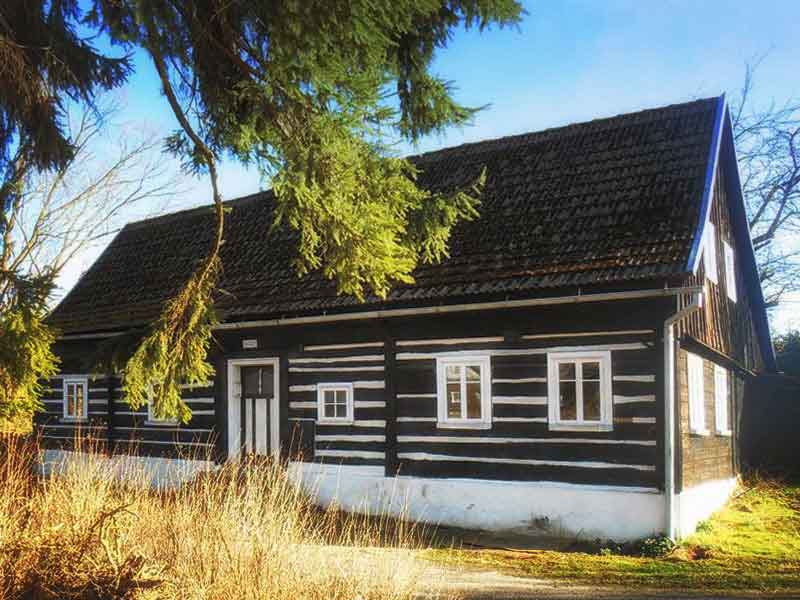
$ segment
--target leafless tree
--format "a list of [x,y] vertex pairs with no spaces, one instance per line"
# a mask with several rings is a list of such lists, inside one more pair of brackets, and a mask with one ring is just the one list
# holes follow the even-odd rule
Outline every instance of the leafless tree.
[[759,61],[747,66],[743,85],[731,108],[734,135],[751,235],[767,305],[772,308],[780,303],[785,294],[800,290],[800,242],[797,238],[800,227],[800,101],[789,100],[781,104],[774,102],[762,107],[756,106],[754,98],[755,76]]
[[[19,194],[11,196],[9,204],[2,213],[2,247],[0,251],[0,273],[39,277],[46,273],[53,279],[80,253],[115,232],[135,207],[143,208],[146,203],[149,214],[163,211],[169,199],[179,192],[180,182],[161,152],[162,137],[139,126],[115,123],[114,118],[122,111],[112,102],[108,102],[99,109],[84,109],[70,115],[69,133],[76,146],[75,157],[62,169],[54,172],[36,173],[26,177]],[[12,292],[13,277],[0,277],[0,308]]]

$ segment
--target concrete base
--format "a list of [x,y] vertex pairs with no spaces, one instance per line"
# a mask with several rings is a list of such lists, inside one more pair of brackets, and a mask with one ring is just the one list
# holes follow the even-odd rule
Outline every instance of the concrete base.
[[695,486],[684,491],[676,497],[679,528],[678,537],[685,537],[694,533],[699,523],[707,519],[715,512],[723,507],[735,489],[738,481],[734,478],[729,479],[710,481]]
[[296,462],[289,465],[290,476],[316,498],[317,503],[324,506],[336,503],[346,511],[373,514],[387,514],[426,523],[489,531],[539,536],[627,541],[653,536],[664,531],[664,494],[652,489],[567,484],[551,482],[526,482],[400,477],[385,477],[383,467],[359,467]]
[[67,467],[82,463],[88,466],[90,461],[95,465],[97,460],[102,463],[101,475],[124,480],[136,480],[147,479],[153,487],[176,487],[203,472],[216,469],[217,465],[211,461],[176,459],[158,457],[127,455],[115,455],[110,457],[53,449],[48,449],[41,452],[39,469],[42,474],[47,475],[64,471]]

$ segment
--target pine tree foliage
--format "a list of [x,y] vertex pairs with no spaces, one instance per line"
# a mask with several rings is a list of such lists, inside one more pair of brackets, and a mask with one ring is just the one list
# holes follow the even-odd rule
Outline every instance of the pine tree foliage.
[[[466,189],[435,195],[416,186],[416,168],[387,152],[386,140],[395,135],[409,140],[469,121],[477,109],[458,105],[449,84],[429,71],[437,50],[445,48],[455,28],[514,25],[522,10],[514,0],[408,1],[355,0],[348,3],[300,0],[281,2],[229,2],[222,0],[195,2],[98,0],[92,21],[125,47],[139,46],[147,50],[159,74],[165,94],[182,128],[168,137],[168,147],[191,171],[210,173],[217,208],[219,240],[178,298],[173,299],[124,370],[128,401],[137,406],[149,394],[158,414],[189,417],[179,398],[179,376],[196,382],[212,370],[205,358],[213,315],[213,287],[194,283],[214,279],[220,245],[224,241],[222,199],[216,184],[215,162],[225,153],[259,167],[272,179],[277,201],[277,224],[285,223],[299,232],[298,275],[317,270],[336,282],[339,292],[363,298],[368,292],[384,298],[396,282],[413,282],[412,272],[420,262],[435,262],[446,256],[450,232],[459,221],[476,217],[483,176]],[[178,335],[188,323],[193,335]]]
[[[220,271],[219,250],[224,240],[224,212],[216,178],[216,162],[226,155],[257,166],[273,181],[277,203],[277,220],[299,231],[299,275],[315,269],[336,282],[339,291],[362,298],[371,293],[384,298],[394,284],[413,281],[412,273],[420,262],[436,262],[447,255],[449,234],[458,222],[476,217],[483,176],[465,189],[433,194],[416,186],[416,170],[409,162],[392,156],[388,143],[400,139],[415,141],[425,134],[468,123],[478,109],[455,102],[452,85],[431,70],[437,52],[447,47],[455,29],[514,26],[523,11],[516,0],[282,0],[239,1],[219,0],[93,0],[81,25],[107,35],[126,52],[144,49],[155,67],[165,96],[181,127],[167,138],[167,148],[182,159],[188,171],[210,175],[217,212],[217,236],[206,257],[177,296],[170,301],[123,371],[127,399],[136,407],[149,398],[158,415],[188,417],[188,408],[180,401],[179,384],[204,380],[212,371],[205,358],[214,321],[213,294]],[[74,19],[78,5],[62,1],[54,4],[68,10]],[[109,84],[125,73],[109,73]]]
[[214,369],[205,359],[210,346],[212,328],[216,321],[210,298],[218,277],[219,259],[215,257],[209,269],[195,273],[177,296],[166,303],[158,320],[127,362],[123,371],[123,396],[135,411],[145,403],[154,402],[153,411],[156,418],[179,418],[184,421],[189,421],[192,412],[182,398],[180,384],[199,385],[213,377]]
[[66,107],[70,101],[92,104],[98,91],[111,89],[125,82],[131,70],[130,56],[110,57],[98,51],[87,37],[79,34],[77,30],[85,16],[78,0],[4,0],[0,6],[0,166],[7,182],[10,168],[17,168],[21,162],[46,170],[62,167],[73,157],[74,149],[64,126]]
[[39,398],[43,390],[39,379],[48,379],[57,373],[58,360],[50,348],[55,340],[55,332],[43,322],[47,301],[52,289],[52,279],[49,274],[26,278],[5,274],[13,280],[13,286],[9,286],[0,301],[0,399],[0,421],[12,419],[21,415],[29,415],[42,408]]
[[130,57],[107,57],[94,47],[91,39],[77,32],[85,15],[78,0],[4,0],[0,5],[0,174],[0,284],[0,420],[42,409],[39,400],[42,390],[39,380],[55,375],[58,362],[51,349],[57,333],[44,322],[55,274],[52,269],[31,274],[8,266],[11,253],[11,233],[17,223],[24,187],[36,172],[66,169],[74,157],[76,149],[66,127],[68,104],[74,102],[92,107],[97,92],[114,88],[125,82],[131,70]]

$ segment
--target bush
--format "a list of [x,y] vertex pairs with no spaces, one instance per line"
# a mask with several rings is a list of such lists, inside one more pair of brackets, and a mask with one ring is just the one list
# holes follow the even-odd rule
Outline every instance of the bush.
[[60,474],[40,481],[31,474],[31,458],[38,451],[33,445],[20,443],[7,447],[0,475],[0,598],[183,599],[217,599],[326,600],[330,599],[405,600],[416,594],[416,579],[421,569],[410,553],[414,535],[402,523],[390,528],[386,521],[320,510],[288,480],[281,466],[270,462],[230,464],[177,490],[150,490],[145,473],[126,472],[126,485],[109,476],[109,462],[91,453],[84,453]]
[[655,537],[647,538],[639,542],[638,554],[643,557],[652,558],[659,558],[669,554],[675,549],[675,544],[669,537],[663,536],[657,536]]

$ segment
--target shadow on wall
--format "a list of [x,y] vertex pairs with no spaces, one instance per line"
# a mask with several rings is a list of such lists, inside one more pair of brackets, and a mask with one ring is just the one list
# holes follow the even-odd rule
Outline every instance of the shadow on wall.
[[749,382],[744,396],[740,442],[742,466],[746,469],[754,469],[778,475],[798,477],[800,473],[800,379],[787,375],[759,375]]

